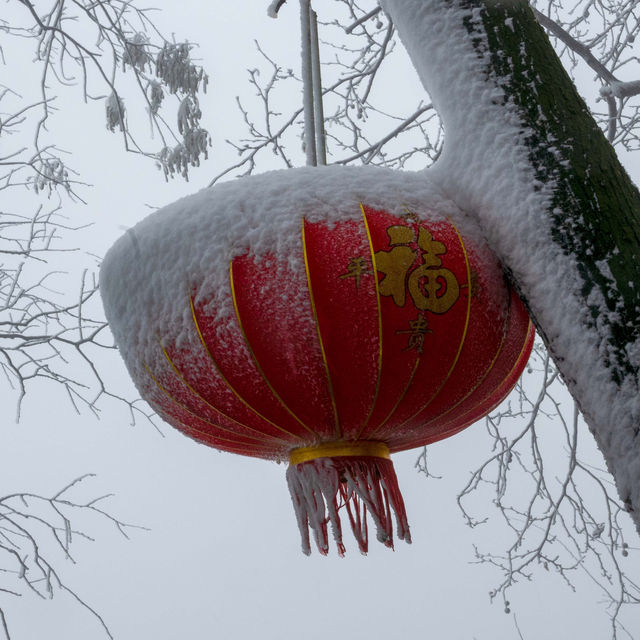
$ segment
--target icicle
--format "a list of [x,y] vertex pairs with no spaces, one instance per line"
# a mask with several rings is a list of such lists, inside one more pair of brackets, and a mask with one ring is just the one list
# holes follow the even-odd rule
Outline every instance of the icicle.
[[310,529],[313,533],[317,548],[325,556],[329,550],[328,529],[329,524],[340,556],[344,555],[345,549],[342,538],[342,529],[339,511],[344,507],[360,550],[365,555],[368,550],[368,537],[367,514],[373,519],[377,539],[388,547],[393,548],[393,521],[392,510],[395,515],[397,536],[410,544],[411,538],[404,505],[391,460],[385,457],[361,455],[338,455],[331,457],[317,457],[296,463],[292,461],[287,471],[287,479],[302,540],[302,551],[309,556],[311,550]]

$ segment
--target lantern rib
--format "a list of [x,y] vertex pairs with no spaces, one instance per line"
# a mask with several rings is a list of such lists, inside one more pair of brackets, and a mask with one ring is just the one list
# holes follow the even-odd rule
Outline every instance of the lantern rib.
[[[425,424],[426,425],[441,419],[456,408],[460,406],[473,392],[477,390],[486,379],[498,359],[498,357],[502,351],[507,334],[509,320],[511,313],[511,299],[509,299],[509,308],[507,312],[507,317],[504,324],[504,328],[502,332],[502,337],[495,356],[487,368],[473,388],[468,391],[460,400],[443,412],[429,419]],[[461,415],[465,415],[470,412],[467,411]]]
[[371,438],[382,429],[384,425],[386,425],[401,403],[404,399],[413,381],[421,360],[419,355],[416,360],[408,381],[403,391],[388,414],[384,419],[371,433],[367,435],[367,438]]
[[320,435],[301,420],[284,401],[273,386],[262,368],[247,336],[245,331],[237,301],[233,272],[233,262],[229,262],[229,275],[232,299],[238,325],[245,344],[252,360],[257,370],[273,396],[291,417],[313,436],[320,438]]
[[302,437],[289,431],[278,425],[259,412],[241,396],[224,375],[220,369],[209,348],[202,334],[198,321],[193,301],[193,297],[190,295],[190,302],[192,318],[200,340],[214,367],[219,376],[238,400],[259,417],[264,420],[278,430],[296,438],[305,443],[305,441]]
[[401,428],[414,419],[427,408],[442,390],[450,378],[459,360],[467,335],[470,317],[471,303],[471,294],[470,287],[471,279],[469,259],[463,240],[456,226],[449,219],[449,225],[450,223],[458,237],[465,260],[467,275],[467,309],[465,323],[462,334],[460,343],[452,364],[447,374],[438,388],[427,402],[415,413],[399,425],[398,428]]
[[[529,318],[528,326],[523,344],[519,354],[514,364],[508,373],[499,384],[494,389],[493,393],[502,386],[512,376],[514,371],[519,367],[523,354],[527,349],[530,339],[532,323]],[[454,434],[466,427],[469,424],[460,423],[465,426],[459,426],[450,429],[443,434],[440,434],[439,439],[442,439]],[[395,451],[407,450],[423,444],[423,439],[418,442],[412,441],[408,444],[400,445]],[[492,395],[489,394],[462,415],[468,415],[472,413],[488,399]],[[485,412],[485,415],[493,410],[498,403],[496,403]],[[503,393],[496,393],[497,397],[502,397]]]
[[[529,334],[531,330],[531,320],[529,320],[525,334],[525,338],[519,353],[513,365],[505,377],[496,385],[491,393],[483,398],[477,403],[472,407],[463,413],[462,416],[466,416],[475,411],[478,407],[489,399],[493,393],[494,393],[511,377],[513,373],[518,367],[523,354],[529,343]],[[437,418],[441,418],[444,414],[440,414]],[[449,413],[450,410],[448,410],[444,413]],[[495,358],[494,361],[491,366],[495,363]],[[486,373],[482,378],[486,377]],[[495,394],[499,396],[503,394],[501,394]],[[449,423],[453,421],[450,419]],[[445,422],[444,424],[449,424]],[[465,397],[463,400],[467,398]],[[496,358],[497,360],[497,353]]]
[[[188,407],[175,398],[157,379],[147,364],[144,362],[144,367],[151,378],[156,385],[172,402],[185,411],[199,420],[215,428],[239,437],[261,442],[263,438],[258,438],[254,436],[244,436],[212,422],[200,416]],[[221,435],[218,439],[223,440],[239,445],[247,444],[237,441],[228,439]],[[211,437],[218,437],[193,427],[188,427],[198,432]]]
[[[505,377],[497,388],[501,387],[513,374],[515,370],[519,367],[523,354],[527,349],[529,342],[533,340],[535,333],[531,319],[529,317],[528,325],[524,341],[518,357],[509,372]],[[528,361],[529,356],[527,356]],[[492,407],[490,410],[494,409]]]
[[381,377],[383,354],[382,314],[381,309],[381,305],[378,276],[374,248],[370,230],[364,207],[360,202],[360,209],[362,214],[370,252],[376,296],[378,320],[378,363],[376,384],[374,393],[374,397],[370,408],[362,426],[356,436],[356,440],[358,440],[366,428],[373,413],[378,400],[381,381]]
[[[224,444],[212,443],[210,439],[214,438],[219,440],[223,439],[186,424],[180,420],[162,415],[163,418],[167,423],[176,422],[181,426],[179,430],[189,437],[196,439],[202,443],[224,451],[241,455],[265,458],[267,453],[274,459],[280,459],[282,452],[275,449],[261,449],[259,454],[256,453],[256,449],[252,444],[238,443],[232,443],[233,446]],[[203,436],[203,438],[198,438],[190,432]]]
[[203,401],[203,402],[217,413],[236,424],[240,427],[258,434],[261,438],[255,438],[261,440],[265,437],[268,437],[284,444],[290,444],[290,441],[269,435],[245,424],[226,414],[216,407],[203,396],[187,381],[185,377],[175,364],[164,347],[160,345],[165,356],[175,373],[181,380],[186,387],[195,395]]
[[340,440],[342,433],[333,386],[321,333],[320,325],[318,320],[312,286],[305,234],[305,224],[306,222],[303,216],[302,221],[302,244],[308,290],[310,298],[312,313],[317,333],[328,384],[328,389],[332,405],[335,423],[336,431],[335,437]]
[[[497,351],[490,364],[474,386],[459,400],[453,405],[441,413],[430,418],[423,426],[426,426],[436,421],[441,419],[456,408],[474,393],[481,385],[487,377],[494,366],[503,348],[506,339],[511,312],[511,300],[509,297],[509,306],[503,329],[502,336]],[[487,396],[471,409],[461,415],[466,415],[474,410],[478,406],[487,399]],[[502,383],[502,382],[491,391],[492,394]],[[519,361],[520,356],[517,357]]]
[[[421,360],[421,352],[416,358],[412,371],[405,387],[390,411],[380,424],[367,436],[370,437],[379,432],[394,414],[398,407],[405,397],[412,383]],[[376,291],[378,298],[379,312],[380,310],[379,285],[377,278],[377,270],[375,262],[375,255],[373,251],[373,246],[368,223],[364,210],[361,203],[361,207],[365,221],[366,229],[371,249],[374,269],[374,275],[376,283]],[[380,314],[380,344],[382,344],[382,330],[381,326],[382,322],[381,313]],[[358,435],[358,439],[361,436],[368,421],[368,417],[366,422]],[[408,213],[410,213],[409,209],[405,206]],[[382,349],[379,355],[382,356]]]

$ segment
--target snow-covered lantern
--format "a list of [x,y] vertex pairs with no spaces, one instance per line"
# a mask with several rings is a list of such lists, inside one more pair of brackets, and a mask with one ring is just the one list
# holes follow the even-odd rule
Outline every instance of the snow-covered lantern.
[[115,243],[103,262],[100,283],[107,316],[124,360],[142,396],[170,424],[196,440],[224,451],[289,463],[287,478],[306,554],[310,551],[309,528],[321,553],[327,553],[330,527],[340,555],[344,552],[340,516],[347,515],[361,552],[368,550],[367,515],[373,520],[379,540],[392,547],[394,511],[397,537],[410,541],[405,509],[389,454],[424,445],[457,433],[492,410],[511,391],[528,359],[535,333],[520,299],[507,283],[499,263],[472,222],[429,183],[424,175],[370,168],[320,167],[275,172],[222,184],[179,201],[149,216]]

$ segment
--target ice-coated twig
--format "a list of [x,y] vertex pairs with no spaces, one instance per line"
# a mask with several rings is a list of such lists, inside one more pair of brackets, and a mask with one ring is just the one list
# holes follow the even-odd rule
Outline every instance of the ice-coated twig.
[[[142,528],[123,521],[97,505],[101,498],[74,499],[71,494],[79,491],[93,474],[87,474],[72,481],[49,498],[33,493],[15,493],[0,497],[0,548],[5,558],[3,573],[13,579],[14,587],[1,589],[3,593],[19,597],[25,592],[47,599],[64,594],[68,595],[98,621],[106,637],[113,638],[105,621],[96,608],[91,605],[72,587],[63,578],[61,573],[64,563],[76,564],[71,550],[74,540],[79,538],[92,542],[94,538],[78,527],[78,523],[91,517],[110,523],[124,536],[128,537],[129,530]],[[5,614],[6,609],[0,609],[0,627],[8,640],[10,636]]]
[[[490,592],[491,600],[501,600],[506,611],[514,608],[510,601],[520,582],[532,580],[539,571],[555,571],[570,589],[574,589],[574,576],[582,572],[601,589],[611,620],[611,638],[615,640],[619,631],[624,631],[621,621],[622,608],[631,604],[640,605],[640,587],[633,576],[632,565],[625,566],[624,559],[636,550],[631,550],[624,537],[623,522],[628,519],[611,483],[603,471],[585,464],[580,455],[579,443],[584,425],[574,404],[567,408],[559,398],[563,393],[563,385],[547,353],[538,343],[522,381],[510,400],[486,419],[489,453],[473,472],[458,496],[458,503],[468,525],[474,528],[490,522],[496,527],[501,520],[511,541],[503,553],[475,548],[476,561],[494,566],[502,576]],[[559,428],[565,441],[564,469],[546,451],[558,449],[554,439]],[[481,495],[494,510],[483,508],[479,516],[474,515]],[[430,478],[425,459],[421,456],[415,464]],[[518,486],[518,495],[512,490]]]

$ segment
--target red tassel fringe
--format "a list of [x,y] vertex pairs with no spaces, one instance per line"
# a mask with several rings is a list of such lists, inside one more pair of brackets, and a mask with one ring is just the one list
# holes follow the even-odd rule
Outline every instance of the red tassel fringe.
[[395,515],[397,538],[410,544],[411,538],[404,504],[391,460],[379,457],[363,456],[342,456],[331,458],[318,458],[288,467],[286,475],[302,540],[302,551],[309,556],[311,551],[310,534],[311,529],[317,547],[321,554],[326,555],[329,549],[328,530],[329,523],[340,556],[344,556],[345,548],[342,538],[342,529],[339,511],[344,507],[360,550],[365,555],[368,550],[367,512],[371,517],[376,529],[376,538],[385,545],[393,549],[393,523],[392,510]]

